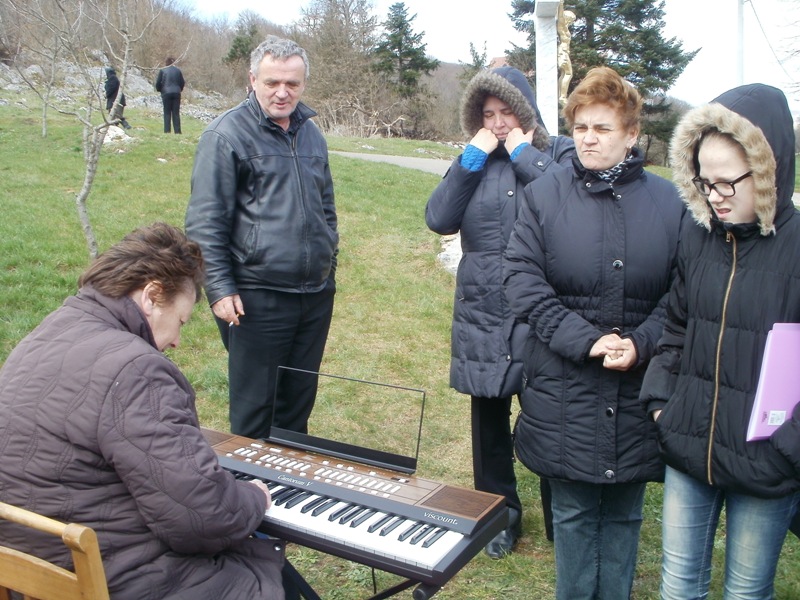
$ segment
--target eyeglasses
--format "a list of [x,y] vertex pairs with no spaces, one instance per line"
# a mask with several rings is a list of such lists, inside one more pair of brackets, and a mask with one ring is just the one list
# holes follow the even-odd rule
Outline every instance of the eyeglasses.
[[726,182],[724,181],[716,182],[712,183],[704,179],[701,179],[699,176],[692,179],[698,191],[703,195],[708,197],[713,189],[720,197],[732,197],[736,194],[735,185],[753,174],[751,170],[735,180]]

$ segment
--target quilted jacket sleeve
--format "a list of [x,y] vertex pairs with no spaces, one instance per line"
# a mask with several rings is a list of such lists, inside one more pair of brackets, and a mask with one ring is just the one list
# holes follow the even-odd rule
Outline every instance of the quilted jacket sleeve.
[[194,394],[188,382],[170,360],[159,353],[151,353],[134,359],[121,370],[106,397],[99,422],[98,441],[105,459],[113,466],[136,503],[136,507],[150,530],[174,551],[186,553],[215,553],[250,535],[259,524],[266,508],[266,499],[262,491],[247,482],[238,481],[220,467],[213,451],[201,435],[194,407]]

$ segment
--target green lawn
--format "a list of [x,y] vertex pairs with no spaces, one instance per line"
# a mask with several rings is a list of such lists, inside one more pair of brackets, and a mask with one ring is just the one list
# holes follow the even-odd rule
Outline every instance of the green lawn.
[[[428,393],[418,475],[462,486],[471,486],[468,399],[448,389],[449,343],[453,278],[435,263],[440,239],[426,229],[423,216],[425,204],[439,177],[334,155],[331,159],[341,231],[336,308],[322,371],[328,373],[423,389]],[[76,278],[87,265],[88,253],[75,211],[74,196],[83,178],[80,127],[65,117],[55,116],[49,125],[50,136],[42,140],[38,109],[0,106],[0,283],[0,361],[45,316],[75,291]],[[129,109],[125,115],[134,126],[131,143],[106,148],[88,208],[102,250],[133,228],[159,220],[181,225],[189,191],[189,177],[196,140],[205,125],[185,116],[182,136],[160,134],[160,115]],[[520,492],[525,503],[524,534],[517,552],[503,561],[493,561],[480,554],[435,597],[444,599],[497,600],[552,598],[554,579],[552,545],[545,540],[536,476],[519,466]],[[207,307],[201,303],[183,334],[182,347],[169,353],[196,388],[202,424],[224,430],[227,426],[225,356]],[[291,559],[326,600],[364,598],[371,594],[372,576],[368,568],[294,546]],[[652,485],[648,493],[634,598],[657,599],[660,552],[660,486]],[[375,152],[446,158],[456,151],[436,143],[330,138],[331,149]],[[776,599],[800,599],[799,541],[792,536],[785,548],[778,577]],[[712,598],[720,598],[719,567],[725,541],[719,536]],[[377,573],[379,588],[398,582],[395,576]]]

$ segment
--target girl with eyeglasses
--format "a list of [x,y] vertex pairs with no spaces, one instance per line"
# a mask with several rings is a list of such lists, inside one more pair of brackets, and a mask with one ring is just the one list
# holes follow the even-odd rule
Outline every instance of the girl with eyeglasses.
[[724,598],[772,599],[777,562],[789,526],[800,500],[800,411],[798,407],[768,440],[745,441],[768,332],[775,323],[800,322],[800,217],[792,202],[795,179],[793,119],[782,91],[759,83],[731,89],[710,103],[684,115],[670,144],[673,178],[689,210],[682,228],[677,275],[670,293],[667,320],[658,352],[648,367],[641,395],[647,411],[656,422],[662,456],[667,465],[663,511],[662,599],[707,598],[714,540],[723,505],[726,513]]

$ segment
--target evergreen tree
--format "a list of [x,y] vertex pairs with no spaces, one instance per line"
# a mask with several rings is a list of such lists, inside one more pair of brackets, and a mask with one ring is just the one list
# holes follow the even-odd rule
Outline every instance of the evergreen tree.
[[[680,41],[675,38],[664,39],[662,32],[664,21],[664,0],[566,0],[563,8],[574,12],[578,18],[571,28],[571,58],[573,70],[572,89],[582,80],[588,70],[596,66],[606,65],[614,69],[623,77],[635,85],[645,98],[666,93],[698,51],[685,52]],[[535,32],[531,22],[536,0],[512,0],[512,19],[517,30],[529,32],[530,48],[516,48],[509,53],[509,58],[516,67],[525,68],[535,63]]]
[[466,86],[476,74],[483,70],[488,68],[487,55],[487,47],[484,41],[483,51],[479,54],[473,43],[470,42],[469,47],[472,63],[461,63],[464,68],[458,77],[463,87]]
[[[648,138],[667,142],[675,125],[676,118],[664,96],[699,50],[684,52],[681,42],[677,38],[664,39],[662,32],[664,21],[664,0],[565,0],[564,9],[574,12],[577,18],[571,29],[572,34],[570,52],[573,71],[570,91],[582,80],[590,69],[597,66],[609,66],[634,85],[645,99],[642,127],[642,134]],[[535,30],[533,24],[535,0],[512,0],[512,19],[517,30],[528,31],[529,48],[516,47],[508,53],[508,62],[524,71],[533,70],[535,63]]]
[[405,98],[415,98],[423,92],[420,80],[423,75],[430,75],[439,65],[439,61],[425,56],[426,44],[422,43],[424,32],[417,34],[413,32],[412,23],[417,15],[409,16],[407,8],[402,1],[391,5],[387,20],[383,24],[385,31],[375,49],[374,54],[375,61],[374,68],[376,72],[386,75],[394,85],[401,96]]

